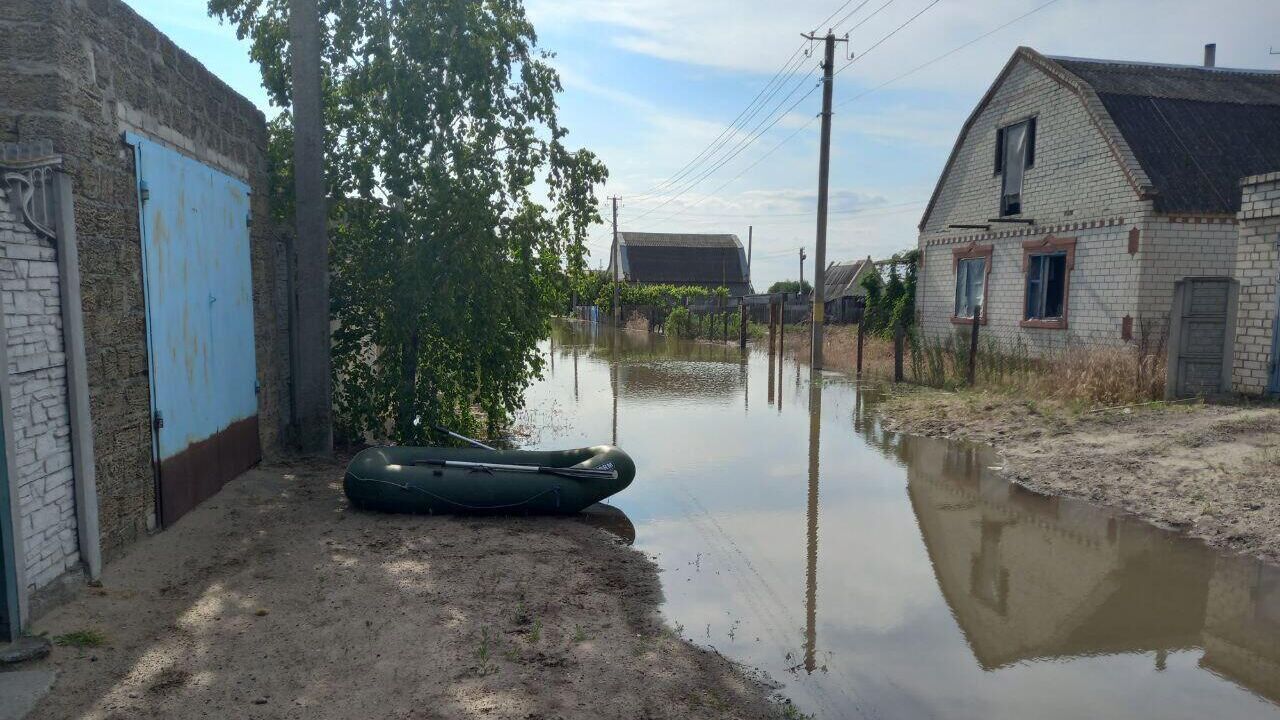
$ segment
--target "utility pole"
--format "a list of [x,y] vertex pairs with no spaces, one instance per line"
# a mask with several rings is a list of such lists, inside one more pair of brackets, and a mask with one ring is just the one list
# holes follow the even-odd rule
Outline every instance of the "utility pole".
[[747,276],[748,292],[753,292],[754,290],[751,284],[752,277],[751,273],[752,261],[753,230],[753,226],[749,226],[747,257]]
[[290,33],[294,137],[293,144],[295,179],[295,227],[297,236],[293,261],[296,280],[296,315],[292,319],[296,338],[292,355],[293,385],[299,446],[304,453],[327,455],[332,452],[332,404],[326,192],[323,167],[324,149],[321,107],[321,23],[316,0],[290,0],[289,29]]
[[800,246],[799,251],[799,283],[797,293],[801,297],[803,297],[803,278],[804,262],[807,258],[804,248]]
[[[836,36],[829,30],[825,37],[823,72],[823,100],[820,153],[817,222],[812,320],[811,370],[821,370],[823,366],[823,357],[826,249],[832,105],[833,83]],[[816,39],[816,35],[807,33],[806,38],[812,41]],[[847,36],[838,40],[848,42]]]
[[614,273],[613,298],[612,302],[615,328],[621,325],[620,291],[619,287],[621,258],[619,249],[617,220],[618,212],[618,196],[611,196],[612,206],[613,256]]

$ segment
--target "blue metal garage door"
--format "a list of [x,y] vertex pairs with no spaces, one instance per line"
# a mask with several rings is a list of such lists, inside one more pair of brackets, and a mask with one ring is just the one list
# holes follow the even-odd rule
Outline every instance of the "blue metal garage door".
[[228,481],[260,460],[249,229],[249,189],[247,184],[145,138],[130,134],[125,138],[134,147],[138,179],[156,467],[161,522],[167,525],[219,490]]

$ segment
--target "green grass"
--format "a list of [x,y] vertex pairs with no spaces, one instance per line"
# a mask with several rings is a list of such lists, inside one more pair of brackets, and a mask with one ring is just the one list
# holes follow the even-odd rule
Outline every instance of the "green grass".
[[78,630],[54,637],[53,641],[57,646],[84,648],[105,646],[107,640],[106,635],[100,631],[92,629]]

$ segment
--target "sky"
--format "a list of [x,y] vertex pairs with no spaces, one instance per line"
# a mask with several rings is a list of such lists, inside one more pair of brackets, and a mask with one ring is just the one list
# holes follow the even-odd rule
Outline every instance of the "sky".
[[[811,46],[800,34],[830,27],[850,41],[837,47],[831,158],[828,261],[884,256],[915,246],[920,217],[962,124],[1018,45],[1027,45],[1047,54],[1165,63],[1200,64],[1205,43],[1218,43],[1218,66],[1280,70],[1280,20],[1278,0],[1054,0],[922,0],[524,0],[542,48],[552,52],[564,86],[559,119],[569,130],[568,145],[589,148],[605,161],[611,176],[600,197],[619,196],[619,230],[734,233],[747,245],[748,227],[753,228],[752,279],[758,290],[799,273],[798,248],[806,248],[805,279],[812,279],[818,180],[821,44]],[[232,87],[273,115],[246,44],[231,29],[206,15],[204,0],[125,0]],[[591,233],[592,266],[607,264],[611,232],[603,225]],[[745,109],[748,120],[734,125]]]

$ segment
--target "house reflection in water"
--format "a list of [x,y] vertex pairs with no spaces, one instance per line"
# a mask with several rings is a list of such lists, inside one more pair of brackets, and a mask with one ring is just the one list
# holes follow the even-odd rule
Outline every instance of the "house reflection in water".
[[978,664],[988,672],[1024,662],[1104,655],[1151,653],[1155,670],[1163,670],[1168,652],[1201,649],[1200,667],[1273,701],[1280,700],[1280,570],[1250,559],[1218,555],[1200,544],[1079,501],[1041,496],[1005,481],[990,465],[994,456],[987,451],[929,439],[886,435],[876,438],[881,446],[909,460],[908,493],[938,584]]

